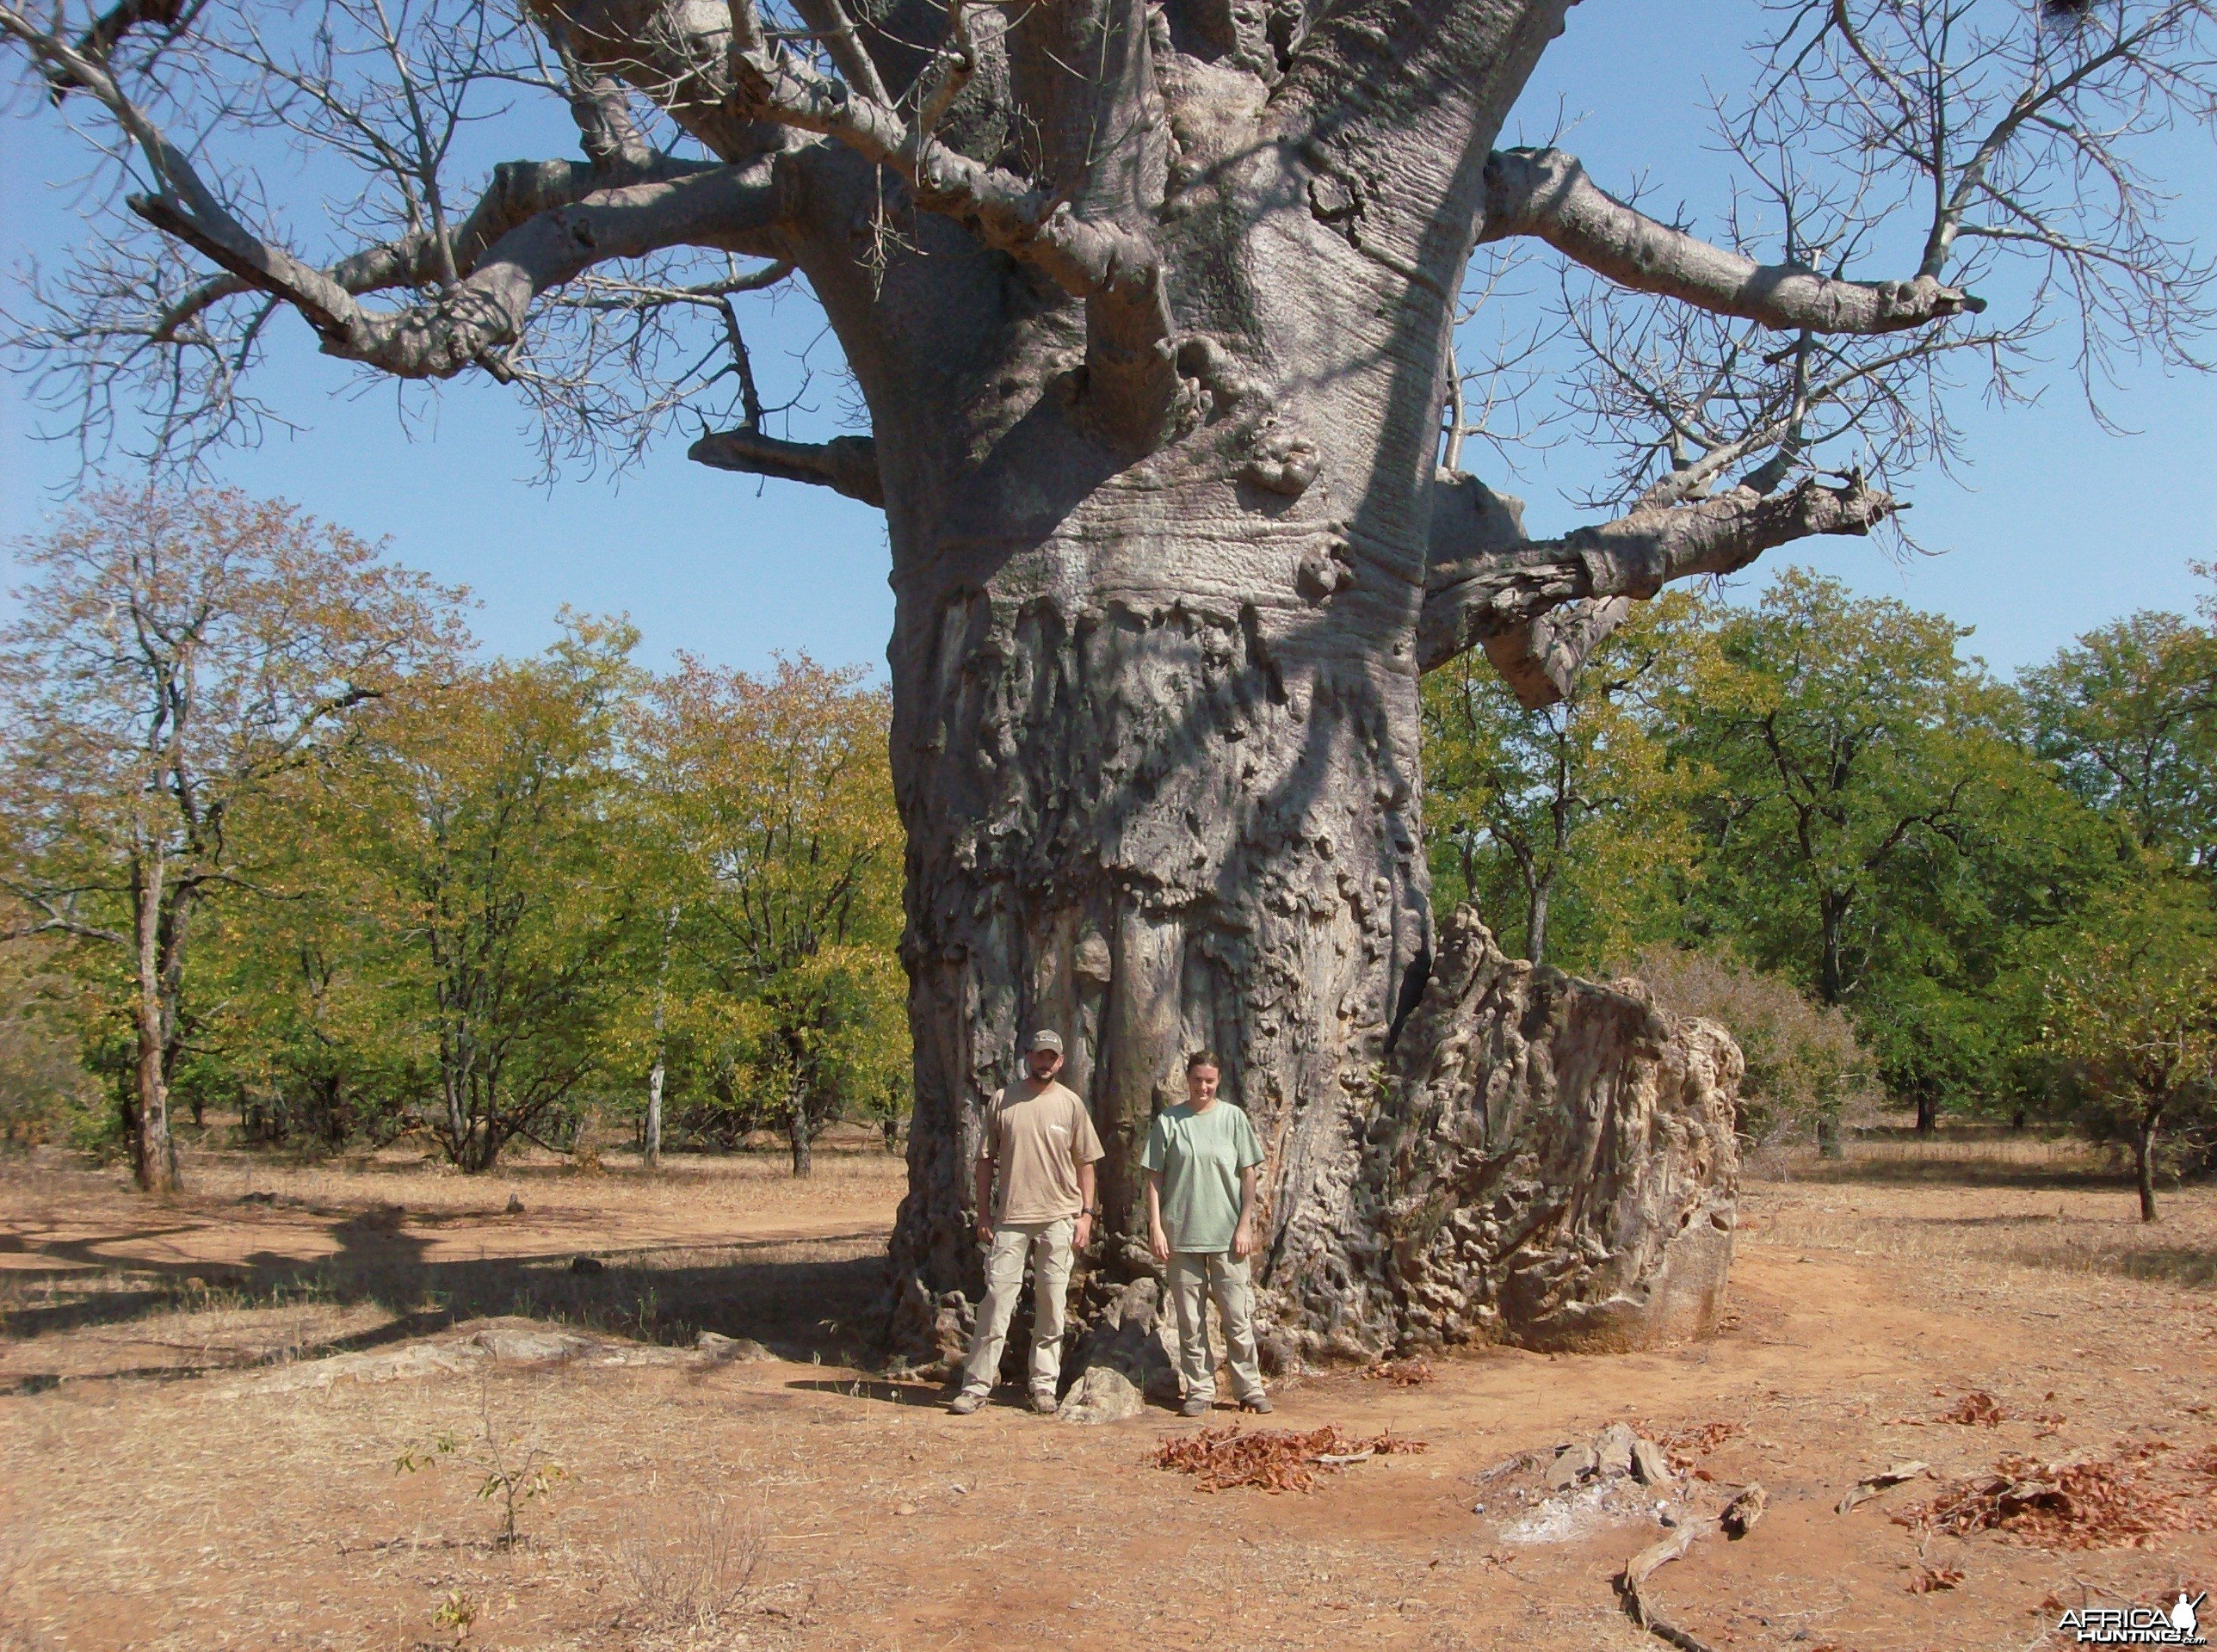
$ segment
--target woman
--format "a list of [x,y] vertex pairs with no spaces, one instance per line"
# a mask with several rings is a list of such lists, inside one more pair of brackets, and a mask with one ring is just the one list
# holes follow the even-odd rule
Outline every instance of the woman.
[[1206,1299],[1213,1296],[1221,1318],[1240,1409],[1265,1415],[1274,1409],[1263,1388],[1253,1330],[1248,1261],[1257,1248],[1254,1224],[1258,1168],[1264,1158],[1257,1133],[1243,1109],[1219,1099],[1220,1066],[1212,1051],[1191,1054],[1187,1062],[1188,1101],[1157,1116],[1140,1158],[1147,1174],[1151,1247],[1157,1261],[1166,1266],[1179,1336],[1181,1367],[1186,1394],[1181,1414],[1192,1418],[1207,1415],[1214,1401],[1214,1376],[1206,1325]]

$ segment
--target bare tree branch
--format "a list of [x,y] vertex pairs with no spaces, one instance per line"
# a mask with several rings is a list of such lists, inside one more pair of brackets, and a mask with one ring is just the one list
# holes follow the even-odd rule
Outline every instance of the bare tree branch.
[[772,437],[756,431],[742,428],[708,434],[690,445],[688,458],[714,468],[826,486],[849,497],[883,509],[886,499],[877,465],[874,441],[866,436],[843,435],[821,443],[796,442]]
[[1798,265],[1759,265],[1751,259],[1659,223],[1592,185],[1577,159],[1552,149],[1497,151],[1488,158],[1482,242],[1513,236],[1532,236],[1622,287],[1676,299],[1713,312],[1751,320],[1769,327],[1828,334],[1870,334],[1904,330],[1985,307],[1984,301],[1923,274],[1910,281],[1868,283],[1830,278]]
[[244,282],[283,299],[299,311],[322,338],[325,353],[363,362],[400,378],[445,378],[476,363],[500,373],[490,354],[518,338],[534,299],[599,262],[686,245],[750,250],[749,231],[766,230],[776,220],[782,199],[772,164],[716,169],[674,179],[596,192],[574,203],[538,214],[499,237],[467,278],[429,303],[395,311],[366,311],[339,280],[247,234],[227,217],[215,224],[168,196],[133,196],[127,205],[147,221],[199,250]]
[[[1577,651],[1583,627],[1601,624],[1600,610],[1590,610],[1575,622],[1534,632],[1532,623],[1565,604],[1588,599],[1651,598],[1674,579],[1737,571],[1771,548],[1818,534],[1865,534],[1899,509],[1896,501],[1854,476],[1834,486],[1809,477],[1788,491],[1765,496],[1745,485],[1693,502],[1643,510],[1553,539],[1532,540],[1522,536],[1520,508],[1469,477],[1442,477],[1436,483],[1431,552],[1417,642],[1420,669],[1430,670],[1490,638],[1516,638],[1503,649],[1521,699],[1552,679],[1545,663]],[[1549,704],[1557,690],[1528,704]]]

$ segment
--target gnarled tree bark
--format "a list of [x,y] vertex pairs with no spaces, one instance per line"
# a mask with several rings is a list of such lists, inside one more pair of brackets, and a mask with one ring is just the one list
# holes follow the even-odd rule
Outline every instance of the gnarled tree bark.
[[[250,234],[111,80],[97,43],[77,46],[0,5],[0,27],[118,114],[159,187],[136,210],[225,271],[206,291],[255,291],[293,305],[334,353],[404,377],[500,373],[543,296],[602,260],[705,246],[794,266],[822,300],[871,414],[870,435],[812,447],[745,427],[695,444],[705,464],[828,485],[886,509],[895,589],[893,774],[909,838],[906,956],[917,1060],[909,1187],[892,1242],[894,1343],[917,1359],[948,1352],[980,1281],[967,1170],[988,1101],[1030,1027],[1057,1027],[1107,1146],[1096,1288],[1147,1274],[1137,1150],[1195,1046],[1212,1045],[1267,1147],[1263,1289],[1288,1358],[1496,1334],[1557,1346],[1619,1345],[1704,1327],[1723,1276],[1732,1165],[1719,1119],[1735,1059],[1714,1032],[1673,1029],[1633,998],[1508,966],[1465,919],[1437,964],[1419,811],[1418,672],[1481,644],[1535,701],[1554,691],[1629,600],[1807,533],[1868,531],[1894,503],[1856,479],[1658,493],[1624,519],[1549,542],[1527,539],[1511,504],[1436,462],[1453,301],[1476,241],[1530,235],[1625,283],[1781,329],[1897,331],[1973,306],[1932,277],[1874,285],[1753,263],[1661,226],[1595,188],[1567,157],[1491,147],[1568,0],[1338,0],[1329,5],[1076,0],[1051,8],[806,0],[820,56],[767,25],[750,0],[536,0],[539,16],[576,71],[588,166],[509,168],[452,243],[392,245],[321,271]],[[653,156],[621,118],[627,85],[708,149],[708,164]],[[423,293],[398,311],[362,302],[392,284]]]

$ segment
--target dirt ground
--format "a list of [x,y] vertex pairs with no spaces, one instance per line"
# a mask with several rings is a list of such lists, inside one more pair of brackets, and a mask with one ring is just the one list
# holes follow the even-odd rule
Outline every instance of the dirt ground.
[[[934,1389],[874,1378],[861,1365],[901,1166],[880,1154],[826,1155],[806,1186],[770,1156],[584,1175],[543,1165],[469,1180],[393,1162],[312,1169],[214,1154],[188,1163],[193,1193],[168,1205],[141,1201],[115,1176],[50,1162],[0,1168],[0,1649],[671,1648],[1660,1648],[1626,1615],[1613,1579],[1665,1529],[1760,1480],[1769,1512],[1743,1541],[1704,1541],[1647,1586],[1655,1609],[1713,1648],[1949,1652],[2069,1644],[2053,1625],[2080,1604],[2158,1606],[2217,1585],[2217,1188],[2171,1193],[2158,1227],[2137,1224],[2128,1188],[2063,1147],[1988,1140],[1859,1146],[1845,1164],[1769,1162],[1746,1190],[1728,1328],[1711,1344],[1634,1356],[1552,1358],[1496,1349],[1436,1361],[1431,1381],[1407,1388],[1340,1371],[1279,1384],[1277,1425],[1421,1439],[1429,1450],[1356,1463],[1306,1494],[1207,1493],[1152,1463],[1162,1439],[1193,1430],[1168,1412],[1091,1429],[997,1405],[966,1421],[945,1415]],[[2171,1517],[2137,1546],[2042,1547],[2005,1532],[1935,1535],[1891,1519],[2012,1452],[2047,1463],[2125,1458],[2164,1471]],[[1726,1423],[1680,1490],[1548,1493],[1540,1468],[1485,1471],[1625,1420],[1654,1434]],[[1856,1479],[1906,1458],[1931,1469],[1845,1515],[1835,1505]],[[760,1341],[764,1358],[713,1362],[689,1351],[701,1330]],[[1974,1391],[1992,1395],[2010,1418],[1988,1427],[1939,1421]],[[550,1364],[530,1339],[558,1327],[592,1335],[584,1355]],[[405,1362],[472,1335],[489,1355],[448,1370]],[[512,1494],[519,1539],[499,1540]]]

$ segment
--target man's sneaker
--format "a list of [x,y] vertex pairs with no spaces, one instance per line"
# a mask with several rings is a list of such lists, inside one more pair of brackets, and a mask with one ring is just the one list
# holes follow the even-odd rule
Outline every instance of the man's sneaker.
[[1183,1417],[1197,1418],[1206,1416],[1213,1407],[1213,1399],[1195,1396],[1185,1399],[1180,1409]]
[[966,1391],[959,1394],[947,1407],[949,1415],[962,1416],[973,1415],[981,1407],[984,1396]]
[[1053,1392],[1043,1390],[1034,1390],[1030,1395],[1029,1403],[1032,1412],[1041,1415],[1054,1415],[1058,1409],[1058,1403]]
[[1258,1415],[1270,1415],[1274,1409],[1273,1404],[1266,1395],[1257,1394],[1240,1400],[1238,1408],[1242,1412],[1253,1413]]

